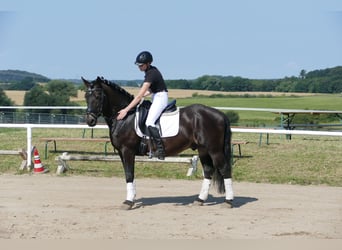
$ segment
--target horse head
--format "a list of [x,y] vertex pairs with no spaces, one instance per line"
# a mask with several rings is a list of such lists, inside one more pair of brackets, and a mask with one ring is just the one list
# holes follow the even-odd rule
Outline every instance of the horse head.
[[86,116],[86,121],[88,125],[92,127],[96,125],[97,123],[97,119],[102,115],[104,103],[105,95],[102,85],[102,79],[98,76],[96,80],[89,82],[91,81],[88,81],[82,77],[82,79],[86,87],[86,90],[85,97],[87,105]]
[[106,120],[110,120],[117,116],[118,111],[125,107],[133,100],[134,96],[129,93],[118,85],[101,77],[97,77],[94,81],[88,81],[81,77],[86,87],[85,97],[87,104],[86,121],[88,125],[92,127],[96,125],[98,117],[104,116]]

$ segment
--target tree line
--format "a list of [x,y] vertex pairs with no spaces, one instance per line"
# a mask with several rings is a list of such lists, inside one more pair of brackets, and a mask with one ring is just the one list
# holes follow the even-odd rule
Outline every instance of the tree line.
[[[52,80],[47,83],[43,85],[39,84],[35,84],[30,90],[25,93],[24,100],[24,106],[37,106],[41,107],[48,106],[78,106],[78,104],[69,100],[73,96],[77,96],[77,91],[79,88],[83,88],[83,84],[78,88],[74,83],[63,80]],[[65,109],[59,110],[43,109],[39,109],[35,110],[34,108],[29,112],[38,113],[47,113],[70,114],[76,114],[79,110],[69,110]],[[0,87],[0,106],[11,106],[15,104],[5,95],[4,91]],[[237,123],[239,119],[238,114],[234,111],[226,111],[225,113],[229,118],[232,123]]]
[[[186,89],[203,90],[226,91],[241,91],[284,92],[322,93],[342,93],[342,65],[337,67],[320,70],[316,70],[309,72],[302,70],[297,77],[293,76],[280,79],[250,79],[241,77],[205,75],[193,80],[180,79],[178,80],[165,80],[169,89]],[[67,80],[51,80],[40,75],[21,71],[0,71],[9,80],[13,78],[22,80],[11,81],[0,86],[0,106],[10,106],[14,104],[5,94],[3,89],[22,90],[27,90],[24,101],[24,106],[70,106],[77,104],[70,102],[70,97],[77,95],[77,88],[81,88],[84,86],[75,84],[75,82]],[[132,86],[136,87],[141,81],[136,80],[134,81],[117,81],[118,84],[126,86]],[[47,84],[38,84],[43,80],[47,81]],[[17,74],[17,77],[11,77],[11,74]]]
[[[71,101],[71,97],[77,97],[77,91],[78,89],[76,85],[69,81],[63,80],[52,80],[45,84],[39,84],[34,82],[31,77],[30,81],[26,78],[22,81],[28,84],[25,86],[33,86],[25,93],[23,106],[78,106],[78,104]],[[6,96],[4,91],[0,87],[0,106],[11,106],[15,104]],[[39,112],[45,113],[54,112],[61,112],[57,110],[39,110]],[[69,111],[63,110],[62,113],[73,113],[72,109]],[[17,84],[23,84],[22,83]]]
[[286,77],[282,79],[270,79],[260,80],[229,76],[214,76],[206,75],[193,80],[166,80],[168,88],[183,89],[214,90],[217,91],[244,91],[281,92],[291,92],[314,93],[342,93],[342,66],[321,70],[317,70],[309,72],[302,70],[297,78],[296,76]]

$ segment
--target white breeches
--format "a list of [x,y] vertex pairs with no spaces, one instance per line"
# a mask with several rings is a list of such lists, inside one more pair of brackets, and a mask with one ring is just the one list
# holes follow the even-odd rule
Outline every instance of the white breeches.
[[168,103],[168,92],[158,92],[152,95],[152,104],[149,111],[147,118],[145,123],[147,127],[150,126],[151,126],[155,127],[155,123],[157,119],[158,119],[162,112],[164,110]]

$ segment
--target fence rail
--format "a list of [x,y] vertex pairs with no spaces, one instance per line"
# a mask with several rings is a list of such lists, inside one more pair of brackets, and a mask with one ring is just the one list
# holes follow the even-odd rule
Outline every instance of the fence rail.
[[[278,112],[289,111],[298,112],[302,111],[311,112],[321,112],[342,113],[342,111],[330,110],[332,111],[322,110],[311,110],[291,109],[285,109],[265,108],[255,108],[235,107],[212,107],[221,110],[227,110],[248,111],[255,111],[274,112]],[[45,109],[56,110],[54,109],[61,110],[83,110],[85,111],[87,107],[85,106],[0,106],[0,110],[7,109],[14,110],[18,109],[25,110],[30,110]]]
[[84,115],[80,114],[58,114],[44,113],[22,112],[0,112],[0,123],[21,123],[44,124],[76,124],[85,123],[85,120]]

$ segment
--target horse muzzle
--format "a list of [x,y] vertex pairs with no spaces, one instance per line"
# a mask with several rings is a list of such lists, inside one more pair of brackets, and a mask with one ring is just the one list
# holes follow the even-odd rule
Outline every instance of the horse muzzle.
[[97,124],[97,116],[93,113],[87,113],[85,119],[86,117],[86,122],[88,126],[93,127]]

